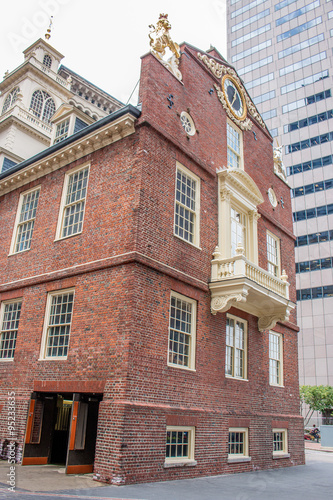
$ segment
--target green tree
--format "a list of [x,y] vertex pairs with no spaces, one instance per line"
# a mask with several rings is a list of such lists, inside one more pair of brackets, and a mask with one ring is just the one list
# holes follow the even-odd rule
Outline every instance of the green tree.
[[333,409],[333,387],[320,385],[321,386],[310,386],[306,385],[300,387],[300,395],[301,401],[308,405],[311,412],[317,411],[321,412],[323,417],[323,423],[325,423],[326,419],[332,415]]

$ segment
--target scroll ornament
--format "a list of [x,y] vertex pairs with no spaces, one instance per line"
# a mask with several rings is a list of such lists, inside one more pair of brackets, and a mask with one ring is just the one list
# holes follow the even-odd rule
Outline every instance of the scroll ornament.
[[[249,112],[256,121],[260,124],[262,128],[267,129],[265,124],[255,106],[248,96],[243,84],[234,69],[218,63],[213,59],[208,57],[206,54],[197,53],[198,58],[200,59],[213,74],[216,78],[221,79],[226,74],[232,76],[237,82],[245,99],[246,105]],[[228,115],[242,130],[250,130],[252,126],[251,122],[248,117],[242,121],[236,119],[230,111],[221,88],[221,87],[215,84],[214,86],[217,92],[217,95]]]

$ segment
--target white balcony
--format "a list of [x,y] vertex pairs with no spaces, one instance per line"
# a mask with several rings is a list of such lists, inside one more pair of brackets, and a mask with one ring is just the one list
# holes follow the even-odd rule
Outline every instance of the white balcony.
[[14,105],[14,106],[9,108],[4,114],[0,116],[0,124],[10,117],[14,118],[14,117],[28,125],[41,133],[45,135],[50,139],[52,131],[52,127],[50,123],[44,122],[37,117],[32,113],[27,110],[18,100]]
[[281,278],[277,278],[258,266],[248,261],[244,255],[244,251],[242,247],[237,247],[237,256],[230,258],[222,258],[217,248],[214,254],[214,258],[211,263],[212,267],[211,280],[209,286],[211,293],[211,310],[213,314],[226,311],[232,306],[258,317],[258,327],[260,331],[266,330],[274,327],[277,321],[287,321],[291,310],[295,307],[295,304],[289,300],[289,285],[285,272],[283,272]]

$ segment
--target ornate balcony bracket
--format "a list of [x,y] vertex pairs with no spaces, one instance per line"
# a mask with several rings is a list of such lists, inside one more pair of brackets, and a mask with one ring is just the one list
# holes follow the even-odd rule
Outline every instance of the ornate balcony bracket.
[[259,317],[258,322],[258,327],[259,331],[263,331],[265,330],[272,329],[276,324],[279,321],[283,322],[288,320],[291,308],[287,308],[286,313],[286,314],[275,315],[271,316],[263,316]]
[[212,298],[211,303],[211,311],[215,316],[217,312],[226,312],[232,305],[237,306],[237,302],[246,302],[246,297],[249,291],[245,290],[241,293],[231,294],[229,295],[219,296]]
[[290,312],[296,305],[289,300],[289,285],[285,272],[282,273],[281,278],[277,278],[258,266],[248,261],[244,255],[239,251],[235,257],[227,259],[222,259],[220,253],[217,248],[213,254],[211,279],[209,286],[211,293],[211,311],[214,315],[218,312],[225,312],[233,306],[248,313],[252,314],[258,317],[258,330],[262,331],[273,328],[278,321],[284,322],[288,320]]

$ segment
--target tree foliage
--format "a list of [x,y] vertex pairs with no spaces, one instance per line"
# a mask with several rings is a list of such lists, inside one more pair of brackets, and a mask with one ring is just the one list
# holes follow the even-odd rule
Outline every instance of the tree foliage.
[[301,400],[309,406],[311,410],[316,411],[325,412],[330,409],[333,409],[333,387],[320,385],[321,386],[310,386],[306,385],[300,387],[300,396]]

